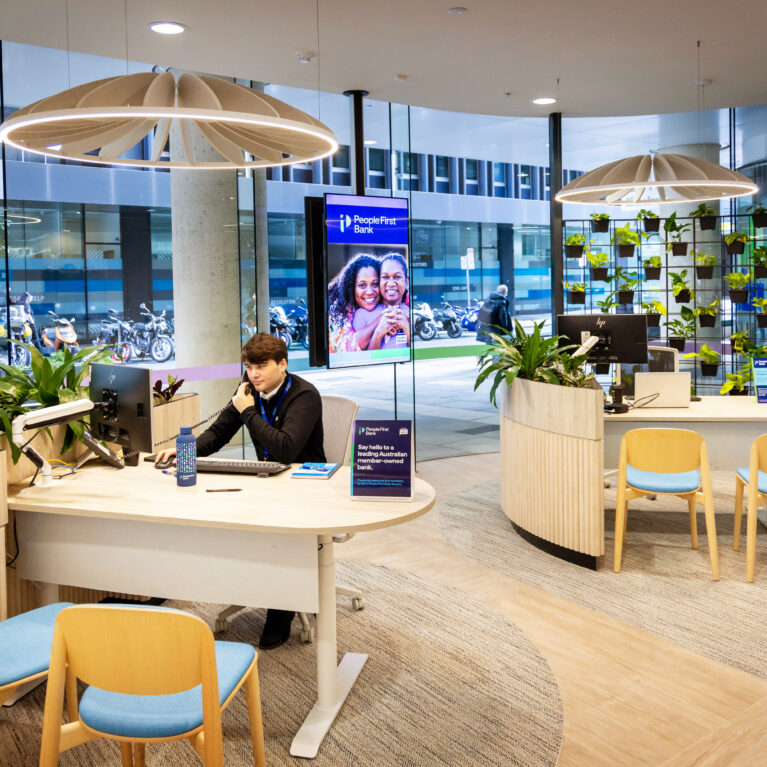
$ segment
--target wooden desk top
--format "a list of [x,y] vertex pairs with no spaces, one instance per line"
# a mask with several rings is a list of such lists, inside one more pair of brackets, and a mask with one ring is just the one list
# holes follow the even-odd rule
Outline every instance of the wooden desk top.
[[703,396],[699,402],[691,402],[689,408],[654,408],[650,407],[631,409],[626,414],[605,414],[604,419],[605,424],[621,421],[638,422],[701,421],[714,422],[718,421],[729,422],[742,421],[746,422],[761,421],[767,422],[767,405],[759,405],[753,396]]
[[[35,511],[66,515],[157,522],[190,526],[214,527],[294,534],[340,534],[381,528],[401,523],[422,515],[434,506],[435,490],[423,480],[416,479],[414,499],[409,502],[381,501],[355,501],[350,498],[350,468],[342,467],[328,480],[308,480],[291,478],[289,471],[266,478],[234,474],[199,473],[196,486],[187,488],[177,487],[174,477],[155,469],[151,464],[142,462],[139,466],[119,470],[103,465],[87,465],[73,475],[55,481],[55,486],[47,488],[11,486],[8,490],[8,508],[21,511]],[[207,488],[242,488],[241,492],[205,493]]]

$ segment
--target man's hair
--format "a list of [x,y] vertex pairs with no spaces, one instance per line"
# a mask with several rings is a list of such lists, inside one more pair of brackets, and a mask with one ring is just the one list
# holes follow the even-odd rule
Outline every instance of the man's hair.
[[506,296],[508,293],[508,289],[507,285],[503,284],[502,284],[497,287],[496,292],[500,293],[501,295]]
[[241,353],[241,359],[243,363],[258,364],[262,364],[272,360],[278,363],[283,359],[287,361],[288,357],[287,347],[282,339],[263,332],[261,332],[252,336],[243,347]]

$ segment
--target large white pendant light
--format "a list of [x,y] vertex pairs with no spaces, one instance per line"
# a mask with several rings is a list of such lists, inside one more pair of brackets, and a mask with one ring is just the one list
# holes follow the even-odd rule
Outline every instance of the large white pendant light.
[[[133,167],[220,169],[276,166],[315,161],[336,152],[339,144],[331,130],[313,117],[270,96],[218,78],[184,73],[177,80],[171,72],[147,72],[104,79],[75,87],[36,102],[16,112],[0,126],[0,140],[25,151],[83,162]],[[187,162],[172,162],[162,157],[173,119],[179,122],[187,156]],[[199,132],[220,155],[220,160],[204,161],[195,158],[192,149],[194,132]],[[121,156],[149,135],[151,146],[146,158],[126,158]]]
[[587,204],[618,205],[695,202],[751,195],[758,191],[758,186],[742,174],[707,161],[682,155],[657,153],[635,156],[608,163],[577,178],[569,183],[556,194],[556,201]]

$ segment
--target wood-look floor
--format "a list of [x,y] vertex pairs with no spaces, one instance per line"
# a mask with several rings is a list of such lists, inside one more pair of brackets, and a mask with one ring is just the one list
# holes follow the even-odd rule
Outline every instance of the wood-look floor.
[[[531,638],[548,661],[558,681],[564,705],[564,739],[558,764],[562,767],[661,767],[767,765],[767,682],[702,657],[680,647],[484,567],[464,556],[441,536],[435,511],[419,519],[394,528],[366,533],[337,548],[339,558],[362,560],[398,568],[462,590],[504,613]],[[484,455],[436,460],[418,464],[419,476],[434,485],[438,499],[499,475],[499,455]],[[467,642],[471,641],[471,628],[467,626]]]

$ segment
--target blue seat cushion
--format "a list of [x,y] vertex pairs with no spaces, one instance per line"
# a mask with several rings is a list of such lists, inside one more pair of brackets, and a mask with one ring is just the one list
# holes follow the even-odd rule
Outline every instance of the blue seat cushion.
[[[201,685],[186,691],[167,695],[128,695],[105,691],[91,686],[85,690],[80,703],[80,715],[83,722],[92,729],[118,736],[142,738],[164,738],[188,732],[202,726],[202,702]],[[237,685],[255,657],[255,649],[247,644],[216,641],[215,645],[220,704],[224,702]]]
[[[760,471],[758,473],[758,489],[760,493],[767,494],[767,473]],[[749,482],[750,472],[750,468],[738,468],[736,473],[748,484]]]
[[0,622],[0,687],[48,670],[49,666],[54,626],[58,613],[63,609],[72,605],[72,603],[55,603],[19,615]]
[[664,473],[643,471],[627,465],[627,484],[637,489],[660,493],[682,493],[696,491],[700,486],[700,476],[698,470],[678,473]]

